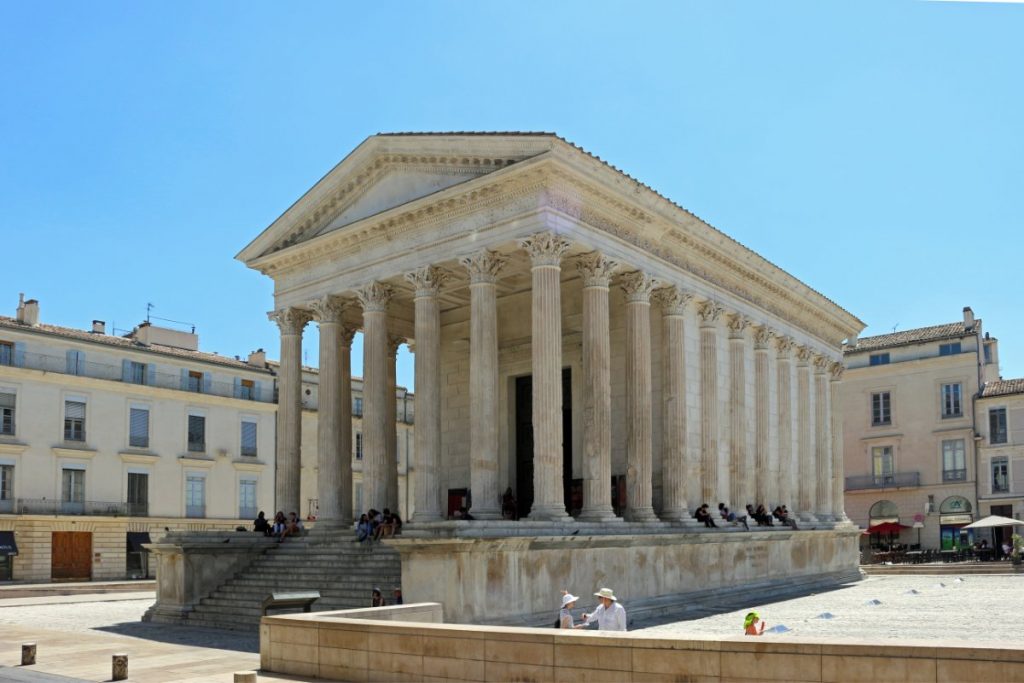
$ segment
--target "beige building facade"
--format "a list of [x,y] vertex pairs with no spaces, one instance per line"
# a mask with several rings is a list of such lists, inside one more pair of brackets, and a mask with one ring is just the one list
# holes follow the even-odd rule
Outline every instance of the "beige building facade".
[[[999,380],[986,382],[976,404],[978,431],[982,438],[978,442],[978,499],[981,516],[998,515],[1024,520],[1024,379]],[[998,543],[1008,538],[1009,530],[996,528],[994,540]]]
[[[840,392],[843,421],[846,507],[851,520],[864,528],[892,520],[906,526],[899,538],[904,543],[934,549],[948,549],[960,544],[960,528],[979,518],[977,489],[984,476],[977,468],[975,399],[982,384],[999,376],[995,340],[982,333],[982,321],[965,307],[962,321],[858,339],[844,346],[846,370]],[[887,536],[870,538],[872,542],[888,542]]]
[[112,336],[98,320],[89,331],[40,323],[38,301],[22,301],[14,318],[0,316],[0,530],[18,552],[0,557],[1,579],[25,580],[122,578],[149,574],[141,544],[161,537],[167,529],[229,529],[250,523],[259,508],[273,505],[275,430],[274,377],[263,364],[198,351],[198,336],[144,323],[125,336]]

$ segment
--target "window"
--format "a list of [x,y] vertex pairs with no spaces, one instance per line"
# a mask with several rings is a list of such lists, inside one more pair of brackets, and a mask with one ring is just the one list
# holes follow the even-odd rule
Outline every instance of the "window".
[[187,435],[188,443],[188,451],[204,453],[206,449],[205,444],[205,417],[198,415],[188,415],[188,431]]
[[891,399],[890,392],[880,392],[872,394],[872,426],[891,425]]
[[257,457],[257,423],[251,421],[243,420],[241,423],[241,447],[240,451],[242,456]]
[[965,449],[965,443],[963,439],[956,439],[942,441],[943,465],[943,481],[962,481],[966,479]]
[[10,366],[14,365],[14,347],[13,343],[9,342],[0,341],[0,365]]
[[203,392],[203,373],[195,371],[188,371],[188,381],[187,390],[192,392],[201,393]]
[[962,416],[961,395],[961,383],[955,383],[953,384],[943,384],[941,388],[942,406],[942,418]]
[[148,473],[136,473],[130,472],[128,475],[127,500],[129,516],[148,516]]
[[62,473],[62,512],[65,514],[83,514],[85,501],[84,491],[85,481],[85,471],[80,469],[63,468]]
[[9,391],[0,391],[0,435],[15,435],[15,412],[16,394]]
[[363,398],[354,398],[353,415],[361,417],[363,414]]
[[984,364],[992,364],[992,345],[987,343],[983,346],[984,358]]
[[872,473],[875,479],[876,484],[892,483],[894,479],[893,451],[891,446],[872,447]]
[[73,375],[83,375],[85,370],[84,365],[84,353],[76,350],[69,350],[66,354],[66,373]]
[[959,341],[954,343],[940,344],[939,349],[939,355],[942,356],[960,354],[961,352],[961,344]]
[[357,460],[363,460],[363,448],[362,435],[359,431],[355,435],[355,456]]
[[239,398],[246,400],[255,400],[255,382],[252,380],[246,380],[244,379],[240,381],[239,390]]
[[993,408],[988,410],[988,443],[1007,443],[1007,409],[1003,408]]
[[869,358],[869,362],[870,366],[882,365],[890,363],[890,353],[879,353],[877,354],[871,354]]
[[67,400],[65,404],[64,437],[65,441],[70,441],[85,442],[85,430],[86,402]]
[[992,478],[992,493],[1004,493],[1009,491],[1008,468],[1008,459],[1005,457],[992,458],[991,464]]
[[14,465],[0,465],[0,512],[8,513],[13,512],[14,488]]
[[146,385],[146,364],[137,362],[130,361],[127,367],[127,381],[134,384]]
[[256,498],[257,484],[256,480],[248,479],[242,479],[239,483],[239,519],[251,519],[256,517],[257,513],[257,500]]
[[186,482],[186,517],[205,517],[205,478],[201,475],[187,475]]
[[149,409],[142,407],[130,407],[129,432],[129,446],[135,448],[149,448]]

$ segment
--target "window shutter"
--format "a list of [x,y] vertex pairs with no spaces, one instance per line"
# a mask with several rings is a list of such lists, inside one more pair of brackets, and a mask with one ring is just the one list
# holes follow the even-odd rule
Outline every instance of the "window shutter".
[[65,419],[85,419],[86,404],[81,402],[73,401],[66,401],[65,406]]
[[202,378],[202,393],[211,393],[212,385],[212,378],[211,373],[205,373],[204,371]]
[[149,410],[130,408],[130,445],[137,447],[148,447],[149,437]]
[[0,408],[15,408],[16,397],[16,393],[0,392]]
[[131,360],[124,359],[122,362],[122,381],[127,383],[131,381]]
[[233,381],[233,397],[237,399],[241,397],[241,380],[239,377],[235,377]]
[[189,374],[188,370],[183,368],[181,371],[181,391],[189,391]]
[[25,367],[25,346],[23,342],[14,342],[14,367]]
[[156,368],[154,363],[149,363],[146,367],[146,384],[149,386],[155,386],[156,380]]
[[77,375],[78,373],[78,352],[73,350],[68,350],[66,353],[66,373]]
[[261,392],[262,382],[254,381],[253,388],[253,394],[252,399],[255,401],[261,401]]

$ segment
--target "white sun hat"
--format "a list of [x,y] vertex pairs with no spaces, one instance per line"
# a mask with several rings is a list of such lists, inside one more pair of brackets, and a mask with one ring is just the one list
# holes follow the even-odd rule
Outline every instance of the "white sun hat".
[[575,596],[570,593],[566,593],[562,598],[561,605],[564,609],[568,604],[576,602],[579,598]]
[[600,598],[607,598],[617,602],[617,598],[615,597],[612,589],[608,588],[602,588],[597,592],[593,595]]

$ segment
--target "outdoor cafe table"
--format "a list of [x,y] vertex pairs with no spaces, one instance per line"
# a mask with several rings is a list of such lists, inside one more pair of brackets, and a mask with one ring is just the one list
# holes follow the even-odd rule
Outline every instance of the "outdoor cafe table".
[[923,562],[924,556],[924,551],[916,550],[918,551],[909,551],[905,553],[907,561],[915,564]]
[[943,562],[952,562],[958,560],[958,549],[945,549],[940,551]]

